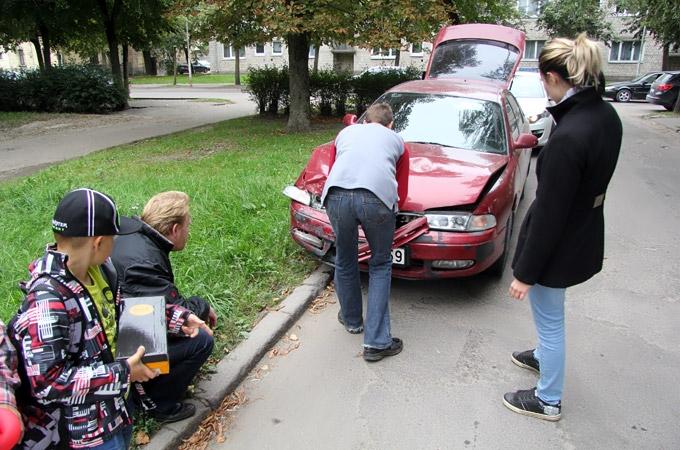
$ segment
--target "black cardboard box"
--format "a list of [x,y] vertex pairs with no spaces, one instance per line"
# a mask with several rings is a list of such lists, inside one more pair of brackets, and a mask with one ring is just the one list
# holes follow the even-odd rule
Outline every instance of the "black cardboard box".
[[135,354],[140,345],[145,346],[145,353],[141,361],[150,369],[159,369],[161,374],[168,374],[170,369],[167,347],[167,334],[165,308],[165,300],[163,296],[156,296],[152,297],[136,297],[123,299],[124,304],[119,323],[118,337],[116,344],[116,359],[126,359]]

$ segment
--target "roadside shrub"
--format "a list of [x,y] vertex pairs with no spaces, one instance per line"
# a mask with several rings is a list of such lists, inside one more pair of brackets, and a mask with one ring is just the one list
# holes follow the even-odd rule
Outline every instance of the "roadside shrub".
[[259,68],[251,67],[248,71],[248,84],[247,89],[252,100],[256,102],[260,116],[266,113],[277,114],[280,107],[287,108],[289,100],[288,71],[287,66],[280,68],[266,66]]
[[346,72],[336,72],[330,69],[326,69],[310,74],[310,93],[315,105],[318,106],[320,115],[325,116],[331,116],[333,113],[333,106],[335,106],[337,114],[345,114],[347,98],[350,93],[351,87],[350,81],[352,76]]
[[403,70],[390,70],[372,73],[366,72],[352,79],[352,83],[357,115],[362,114],[368,106],[387,90],[401,83],[412,80],[420,79],[421,75],[421,71],[413,65]]
[[124,108],[126,104],[127,93],[113,84],[110,71],[95,65],[71,65],[60,67],[53,67],[50,71],[43,72],[36,70],[28,71],[17,74],[10,72],[0,72],[0,110],[7,111],[71,112],[80,113],[106,113]]

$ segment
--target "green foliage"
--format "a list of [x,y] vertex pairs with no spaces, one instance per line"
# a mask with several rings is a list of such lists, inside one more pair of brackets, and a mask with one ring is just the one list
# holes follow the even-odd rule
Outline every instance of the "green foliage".
[[251,67],[248,72],[248,85],[247,90],[252,98],[257,104],[259,113],[262,114],[268,113],[273,115],[277,114],[280,106],[286,107],[288,104],[289,91],[288,82],[288,67],[285,66],[280,68],[266,65],[260,68]]
[[586,32],[589,38],[606,41],[611,40],[613,34],[611,25],[607,18],[607,13],[600,5],[599,0],[551,0],[543,9],[537,21],[538,27],[544,30],[552,37],[561,37],[574,38],[582,32]]
[[676,0],[615,0],[615,4],[623,9],[627,10],[631,15],[625,18],[631,31],[641,32],[644,28],[665,46],[669,46],[673,45],[680,46],[680,3]]
[[345,113],[347,100],[351,90],[351,83],[352,77],[350,73],[346,72],[338,72],[327,69],[310,74],[310,94],[314,103],[319,109],[321,116],[331,116],[333,112],[333,106],[335,106],[337,115],[342,115]]
[[388,89],[401,83],[412,80],[420,79],[421,75],[421,71],[416,67],[411,66],[404,70],[390,70],[372,73],[367,71],[352,79],[353,91],[357,114],[362,114],[366,108]]
[[106,113],[124,108],[126,100],[126,93],[115,86],[112,81],[110,72],[100,67],[91,65],[56,67],[47,72],[33,71],[22,72],[18,75],[10,72],[0,72],[0,110],[7,111],[73,112],[84,113]]

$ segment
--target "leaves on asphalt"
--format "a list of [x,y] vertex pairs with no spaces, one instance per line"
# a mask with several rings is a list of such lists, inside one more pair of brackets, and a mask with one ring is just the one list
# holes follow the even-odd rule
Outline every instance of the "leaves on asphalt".
[[334,286],[332,282],[317,298],[313,300],[308,308],[308,311],[313,314],[317,314],[321,312],[330,304],[335,304],[336,300]]
[[136,445],[145,445],[149,443],[150,439],[150,438],[146,432],[142,431],[138,431],[135,435],[135,441]]
[[210,440],[214,438],[218,443],[222,443],[226,441],[225,432],[231,421],[233,412],[248,401],[243,389],[239,389],[234,392],[225,398],[218,408],[211,414],[202,421],[197,430],[190,438],[184,440],[178,450],[204,450],[208,447]]

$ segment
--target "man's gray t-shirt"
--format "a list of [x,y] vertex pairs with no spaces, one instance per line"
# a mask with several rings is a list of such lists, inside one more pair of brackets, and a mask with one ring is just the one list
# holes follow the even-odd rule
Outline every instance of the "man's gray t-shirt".
[[335,140],[336,152],[335,162],[332,166],[322,194],[322,204],[331,186],[347,189],[367,189],[377,196],[389,209],[394,210],[398,199],[396,173],[397,162],[404,152],[404,142],[400,135],[388,128],[377,123],[367,123],[348,126],[339,133]]

